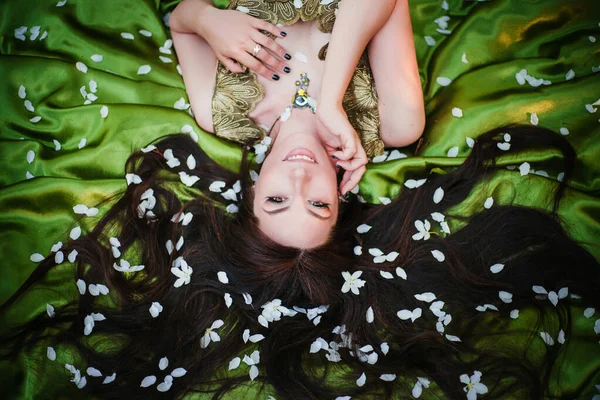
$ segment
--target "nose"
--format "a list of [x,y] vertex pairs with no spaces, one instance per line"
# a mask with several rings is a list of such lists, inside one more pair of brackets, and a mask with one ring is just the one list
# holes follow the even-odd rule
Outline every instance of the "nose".
[[310,177],[307,173],[306,169],[304,167],[300,166],[291,170],[291,178],[298,192],[301,192],[302,187],[305,183],[306,181],[310,179]]

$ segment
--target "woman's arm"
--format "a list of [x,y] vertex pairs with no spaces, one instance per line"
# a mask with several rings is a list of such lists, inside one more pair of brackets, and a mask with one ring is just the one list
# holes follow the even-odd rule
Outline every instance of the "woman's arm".
[[327,52],[319,99],[319,108],[323,107],[328,109],[341,107],[343,96],[354,73],[359,59],[371,39],[387,21],[395,5],[396,0],[342,0],[340,4]]

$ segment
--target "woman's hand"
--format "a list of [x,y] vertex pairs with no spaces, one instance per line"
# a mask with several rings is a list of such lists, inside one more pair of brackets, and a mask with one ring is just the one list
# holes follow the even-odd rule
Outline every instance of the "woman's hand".
[[342,195],[353,189],[359,182],[366,170],[366,165],[368,160],[359,138],[356,132],[348,120],[347,116],[341,105],[332,107],[322,106],[318,107],[317,116],[319,119],[319,134],[325,145],[328,154],[337,160],[337,164],[345,170],[339,189]]
[[[268,79],[279,80],[278,73],[290,71],[283,61],[292,59],[285,49],[260,31],[265,31],[279,37],[287,35],[279,28],[265,21],[234,10],[222,10],[212,7],[205,9],[198,21],[197,27],[197,33],[207,41],[220,61],[233,73],[239,73],[244,71],[236,62],[236,61]],[[253,54],[254,48],[258,44],[263,47],[254,58]]]

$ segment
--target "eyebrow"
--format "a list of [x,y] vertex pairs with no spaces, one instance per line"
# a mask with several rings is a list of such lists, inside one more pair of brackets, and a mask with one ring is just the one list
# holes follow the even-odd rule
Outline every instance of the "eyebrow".
[[[272,211],[268,211],[264,209],[263,209],[267,214],[272,215],[278,214],[283,212],[289,209],[291,207],[289,206]],[[320,215],[309,209],[304,208],[310,213],[310,214],[317,218],[321,220],[327,220],[331,218],[331,214],[329,217],[324,217]]]

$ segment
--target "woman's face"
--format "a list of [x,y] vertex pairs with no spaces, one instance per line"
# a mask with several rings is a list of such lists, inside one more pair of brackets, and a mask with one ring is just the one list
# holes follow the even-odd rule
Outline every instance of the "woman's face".
[[288,135],[274,143],[270,153],[263,163],[260,175],[255,185],[253,210],[262,232],[279,244],[299,248],[314,248],[326,242],[332,229],[336,222],[338,213],[338,195],[335,162],[328,155],[320,142],[316,137],[299,132]]

